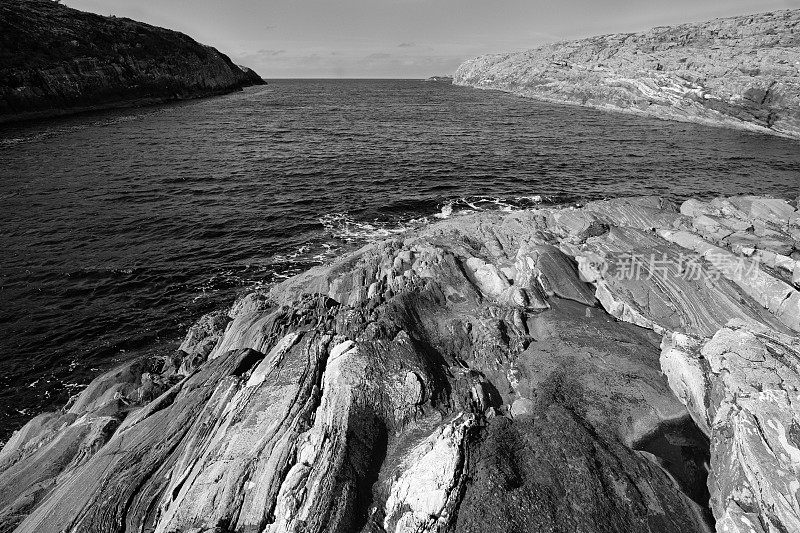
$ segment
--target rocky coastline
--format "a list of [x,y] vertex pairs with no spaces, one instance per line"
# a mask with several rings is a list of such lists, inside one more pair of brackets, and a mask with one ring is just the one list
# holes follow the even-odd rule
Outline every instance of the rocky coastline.
[[454,84],[479,88],[500,90],[543,101],[571,104],[658,118],[737,128],[800,139],[800,10],[786,10],[749,16],[742,16],[652,29],[646,32],[607,35],[557,43],[522,52],[481,56],[464,62],[454,74]]
[[618,199],[568,206],[457,216],[373,245],[240,299],[231,308],[206,315],[192,327],[175,355],[133,360],[98,377],[59,412],[37,415],[0,450],[0,532],[424,532],[547,531],[570,532],[800,532],[800,212],[795,201],[745,196],[674,204],[656,197]]
[[79,11],[50,0],[6,0],[0,4],[0,123],[55,116],[90,110],[135,106],[222,94],[265,83],[253,70],[236,65],[226,56],[214,48],[200,44],[183,34],[123,18],[107,17]]

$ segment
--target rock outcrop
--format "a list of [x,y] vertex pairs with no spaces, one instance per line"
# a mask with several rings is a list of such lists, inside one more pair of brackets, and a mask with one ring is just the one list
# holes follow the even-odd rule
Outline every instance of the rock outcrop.
[[55,115],[82,110],[141,104],[212,95],[239,90],[245,86],[265,83],[252,70],[235,65],[228,57],[211,47],[202,45],[183,34],[122,18],[100,16],[75,10],[50,0],[4,0],[0,5],[0,122]]
[[757,15],[720,19],[704,23],[655,28],[643,33],[615,34],[552,44],[523,52],[482,56],[467,61],[459,67],[454,76],[456,84],[505,91],[545,101],[574,104],[659,118],[735,127],[796,138],[800,138],[800,10],[787,10]]
[[800,211],[782,199],[737,197],[706,202],[689,200],[679,208],[655,197],[592,202],[586,205],[458,216],[365,248],[239,300],[229,311],[205,316],[190,331],[174,358],[134,360],[99,377],[60,412],[37,416],[11,438],[0,453],[0,532],[474,532],[497,531],[615,532],[784,532],[800,530]]

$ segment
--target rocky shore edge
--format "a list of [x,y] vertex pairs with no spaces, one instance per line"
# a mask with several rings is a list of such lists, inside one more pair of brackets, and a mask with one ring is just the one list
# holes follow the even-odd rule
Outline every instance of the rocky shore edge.
[[184,34],[123,18],[101,16],[76,10],[50,0],[4,0],[0,5],[0,123],[46,118],[88,111],[138,106],[224,94],[266,82],[251,69],[234,64],[231,59],[214,48],[200,44]]
[[800,9],[795,9],[656,28],[640,33],[613,34],[551,44],[520,52],[480,56],[463,62],[454,75],[454,84],[503,91],[547,102],[576,105],[649,117],[741,129],[791,138],[800,138]]
[[364,248],[329,265],[317,267],[198,320],[174,355],[133,360],[98,377],[59,412],[40,414],[14,434],[0,452],[0,532],[39,532],[446,532],[525,531],[766,533],[800,531],[800,214],[796,200],[741,196],[706,201],[691,199],[678,206],[657,197],[625,198],[569,206],[457,216]]

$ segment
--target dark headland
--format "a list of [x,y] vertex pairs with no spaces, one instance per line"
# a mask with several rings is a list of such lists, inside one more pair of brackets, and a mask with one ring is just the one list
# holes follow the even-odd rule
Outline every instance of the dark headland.
[[222,94],[265,82],[249,68],[238,66],[216,49],[201,44],[184,34],[123,18],[107,17],[79,11],[49,0],[3,0],[0,4],[0,122],[52,116],[87,110],[139,105]]

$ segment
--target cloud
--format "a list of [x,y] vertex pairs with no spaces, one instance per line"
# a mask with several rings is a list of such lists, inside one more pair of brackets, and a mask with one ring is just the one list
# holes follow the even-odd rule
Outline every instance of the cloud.
[[412,42],[403,42],[398,45],[399,48],[408,48],[416,46],[416,44]]
[[292,77],[315,78],[320,77],[421,78],[452,73],[464,59],[463,55],[452,52],[439,53],[427,50],[427,46],[380,49],[369,51],[363,51],[356,48],[338,48],[333,50],[323,45],[311,48],[264,48],[253,52],[233,55],[233,59],[238,63],[252,68],[261,75],[267,78],[285,78]]

